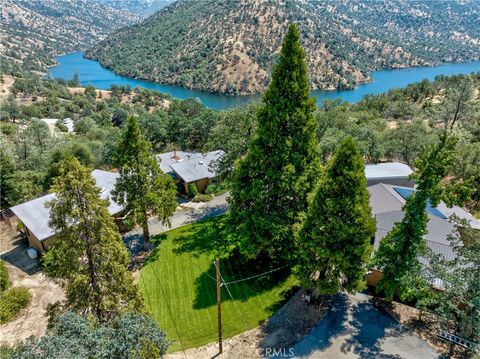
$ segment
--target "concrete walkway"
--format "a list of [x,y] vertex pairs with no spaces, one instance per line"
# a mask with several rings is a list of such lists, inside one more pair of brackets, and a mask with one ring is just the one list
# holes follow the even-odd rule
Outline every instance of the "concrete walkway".
[[[184,203],[179,205],[171,218],[171,225],[170,227],[162,225],[157,219],[151,219],[149,222],[150,237],[163,232],[189,224],[201,220],[217,216],[226,213],[228,206],[226,199],[228,195],[228,192],[221,195],[215,196],[210,202],[202,202],[196,203],[192,202]],[[131,231],[124,234],[124,241],[132,254],[133,254],[142,249],[142,227],[137,227]]]
[[292,349],[295,358],[325,359],[352,358],[427,359],[439,358],[438,354],[425,342],[416,335],[409,332],[388,315],[375,308],[370,302],[370,296],[360,294],[349,296],[343,294],[335,296],[330,312],[319,323],[308,336],[294,345]]

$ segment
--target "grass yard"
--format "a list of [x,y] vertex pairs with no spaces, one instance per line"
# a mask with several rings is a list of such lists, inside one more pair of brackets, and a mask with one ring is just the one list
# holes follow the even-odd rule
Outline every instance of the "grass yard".
[[[223,219],[218,217],[175,229],[155,237],[157,246],[141,270],[140,279],[140,289],[145,299],[145,303],[161,327],[166,331],[168,338],[175,340],[169,351],[182,350],[182,344],[185,349],[199,346],[217,340],[217,316],[215,270],[212,262],[215,256],[216,242]],[[296,283],[295,278],[283,269],[261,277],[227,286],[234,300],[230,296],[225,286],[222,287],[222,313],[223,337],[227,338],[257,326],[275,312],[283,302],[287,294]],[[226,283],[264,272],[261,267],[255,268],[255,263],[248,265],[240,263],[237,256],[220,262],[222,275]]]

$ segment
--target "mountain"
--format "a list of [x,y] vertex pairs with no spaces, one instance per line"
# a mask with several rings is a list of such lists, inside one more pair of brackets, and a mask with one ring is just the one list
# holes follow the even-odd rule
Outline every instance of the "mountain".
[[171,3],[175,0],[91,0],[102,4],[107,5],[114,8],[126,11],[137,14],[143,17],[149,16],[153,14]]
[[0,45],[1,51],[2,72],[10,72],[16,69],[21,70],[43,71],[46,66],[54,63],[54,55],[71,51],[85,49],[103,38],[112,31],[141,20],[139,15],[105,5],[85,0],[2,0],[1,9]]
[[289,23],[294,21],[300,26],[307,55],[312,89],[350,88],[358,84],[370,81],[369,72],[377,69],[435,65],[444,62],[460,62],[479,58],[480,32],[478,21],[480,14],[480,4],[475,1],[441,2],[427,1],[346,1],[288,0],[284,1],[264,0],[179,0],[156,13],[139,24],[121,29],[108,37],[86,53],[87,57],[99,60],[103,65],[123,75],[217,93],[232,94],[248,94],[262,91],[269,82],[271,67],[276,59],[281,41]]

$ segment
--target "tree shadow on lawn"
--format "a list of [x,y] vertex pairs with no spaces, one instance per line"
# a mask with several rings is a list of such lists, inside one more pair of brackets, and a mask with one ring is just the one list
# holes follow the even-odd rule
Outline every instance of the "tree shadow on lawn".
[[[244,302],[251,298],[272,290],[275,287],[280,285],[287,280],[291,273],[289,267],[284,267],[271,273],[236,283],[231,283],[238,281],[275,269],[270,262],[263,260],[246,260],[236,252],[229,257],[220,261],[220,269],[223,280],[228,285],[222,285],[221,289],[222,299],[223,302],[232,300],[237,301]],[[216,270],[213,262],[209,267],[207,271],[203,272],[195,281],[196,289],[196,296],[193,305],[193,309],[203,309],[217,304],[216,291]],[[289,292],[283,291],[278,302],[284,302],[284,298]],[[271,303],[267,310],[277,308],[281,304]]]
[[227,218],[223,216],[216,217],[203,220],[191,224],[189,228],[181,232],[180,235],[173,239],[175,253],[188,253],[194,256],[198,256],[202,254],[210,254],[213,256],[221,256],[228,252],[230,246],[234,246],[232,233],[229,229],[227,222]]
[[150,263],[157,261],[159,259],[160,245],[163,241],[167,239],[167,235],[165,233],[161,233],[157,235],[150,239],[150,245],[151,243],[154,247],[150,254],[148,256],[143,263],[142,268]]

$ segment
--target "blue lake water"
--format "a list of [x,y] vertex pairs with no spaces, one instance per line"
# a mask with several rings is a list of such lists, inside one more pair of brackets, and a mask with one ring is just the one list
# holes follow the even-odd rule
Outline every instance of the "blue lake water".
[[[137,86],[169,94],[177,99],[195,98],[200,100],[205,106],[217,109],[223,109],[242,104],[259,99],[259,95],[239,96],[228,96],[213,94],[192,90],[177,86],[163,85],[147,81],[134,79],[116,74],[110,70],[102,67],[98,62],[84,58],[82,52],[76,52],[57,57],[58,64],[49,69],[50,77],[57,78],[72,79],[75,73],[79,73],[81,85],[86,85],[90,84],[99,89],[108,89],[112,85],[128,85],[133,88]],[[331,99],[340,98],[347,102],[354,103],[360,101],[364,95],[382,93],[394,88],[404,87],[409,84],[420,81],[424,79],[433,80],[436,75],[466,74],[480,71],[480,61],[472,62],[456,64],[447,64],[435,67],[421,67],[401,69],[376,71],[372,73],[373,82],[359,86],[353,90],[321,91],[312,91],[312,96],[316,97],[318,105],[325,99]]]

